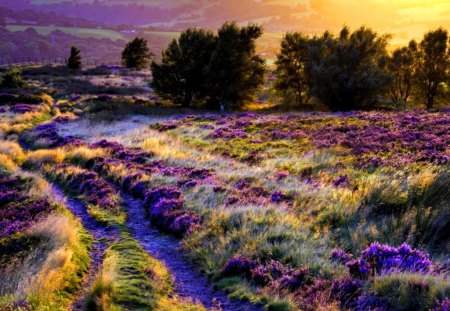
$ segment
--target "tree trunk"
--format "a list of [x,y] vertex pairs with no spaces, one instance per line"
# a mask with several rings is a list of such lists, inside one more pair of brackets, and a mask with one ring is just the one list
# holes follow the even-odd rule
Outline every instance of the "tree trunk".
[[434,95],[433,97],[432,95],[428,97],[427,106],[427,108],[428,110],[433,108],[434,102]]
[[185,94],[184,99],[182,105],[182,107],[189,107],[191,104],[193,96],[192,93],[189,92]]

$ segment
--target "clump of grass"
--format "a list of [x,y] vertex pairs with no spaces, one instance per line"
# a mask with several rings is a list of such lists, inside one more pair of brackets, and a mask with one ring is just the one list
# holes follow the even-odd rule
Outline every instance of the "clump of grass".
[[46,219],[32,227],[26,234],[25,239],[37,240],[26,254],[17,253],[24,256],[22,260],[16,261],[14,255],[3,272],[0,284],[3,294],[7,293],[14,296],[16,301],[26,301],[33,310],[66,310],[71,302],[71,297],[79,287],[81,283],[81,277],[87,269],[89,258],[87,249],[92,239],[82,230],[81,225],[62,209],[59,213],[49,215]]
[[88,160],[93,159],[91,158],[101,157],[105,155],[105,150],[103,149],[92,149],[85,146],[81,146],[70,150],[66,152],[65,157],[65,161],[69,162],[70,163],[79,165],[84,166]]
[[15,163],[20,164],[24,161],[25,157],[21,147],[20,147],[18,143],[11,141],[0,141],[0,154],[3,154],[9,156]]
[[23,165],[28,168],[38,168],[45,164],[58,164],[62,163],[65,157],[65,153],[63,149],[57,148],[59,149],[48,149],[33,151],[28,154],[26,159]]
[[446,297],[450,297],[450,285],[445,277],[441,276],[437,276],[416,274],[391,274],[389,275],[381,276],[374,279],[368,286],[368,292],[372,291],[379,297],[386,301],[389,306],[393,310],[430,310],[435,306],[436,300],[441,300]]
[[195,311],[205,310],[202,307],[173,298],[168,297],[172,292],[171,276],[162,264],[148,255],[142,248],[137,241],[132,238],[126,231],[122,231],[120,240],[111,244],[106,253],[102,269],[90,290],[85,303],[88,310],[138,310],[142,309],[159,310],[189,310]]
[[0,154],[0,173],[5,174],[10,174],[16,171],[17,170],[17,166],[16,164],[9,156],[4,154]]

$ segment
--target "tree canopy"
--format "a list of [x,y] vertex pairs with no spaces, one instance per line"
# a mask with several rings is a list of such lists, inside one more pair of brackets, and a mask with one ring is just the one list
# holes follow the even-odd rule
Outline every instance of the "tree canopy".
[[157,94],[166,99],[170,99],[175,103],[180,104],[186,107],[190,106],[193,101],[198,102],[204,100],[207,95],[207,88],[206,84],[208,76],[207,71],[207,67],[216,43],[217,39],[212,32],[201,29],[188,29],[183,31],[178,39],[174,39],[162,53],[162,59],[161,63],[153,62],[151,66],[153,76],[153,80],[151,84]]
[[68,68],[73,70],[77,70],[81,68],[82,64],[81,59],[80,50],[78,49],[74,46],[72,46],[71,49],[70,56],[67,63]]
[[127,43],[122,53],[122,64],[127,67],[130,68],[144,69],[144,68],[148,67],[152,59],[153,55],[149,48],[146,39],[137,37],[133,40]]

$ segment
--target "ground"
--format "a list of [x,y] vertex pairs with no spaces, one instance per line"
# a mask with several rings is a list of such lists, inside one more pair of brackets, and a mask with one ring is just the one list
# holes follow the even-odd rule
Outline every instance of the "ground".
[[0,250],[0,308],[118,310],[200,310],[204,309],[243,310],[447,310],[450,300],[449,269],[449,205],[450,113],[447,109],[429,112],[423,110],[332,113],[325,112],[295,113],[240,112],[224,114],[209,111],[187,110],[160,102],[145,85],[146,73],[113,74],[95,71],[82,77],[72,77],[79,91],[75,94],[63,73],[52,77],[43,68],[26,71],[32,95],[17,95],[23,91],[5,90],[1,96],[0,189]]

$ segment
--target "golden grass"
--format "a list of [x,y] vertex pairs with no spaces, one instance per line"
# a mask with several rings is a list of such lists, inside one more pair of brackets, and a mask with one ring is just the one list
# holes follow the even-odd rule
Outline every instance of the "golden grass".
[[106,153],[104,149],[91,149],[85,146],[82,146],[66,151],[64,159],[68,161],[77,163],[89,160],[90,159],[97,157],[101,157],[105,155],[105,153]]
[[65,158],[66,155],[64,150],[59,148],[57,149],[48,149],[33,151],[29,153],[28,154],[25,163],[30,166],[39,167],[43,165],[44,164],[59,164],[63,162]]
[[3,154],[9,156],[15,163],[20,164],[24,161],[25,157],[21,147],[20,147],[18,143],[11,141],[0,141],[0,154]]
[[80,233],[81,225],[67,215],[54,213],[32,227],[26,234],[42,238],[42,242],[33,249],[22,262],[9,264],[13,271],[7,271],[4,275],[4,279],[0,280],[0,287],[17,299],[26,298],[32,306],[33,310],[67,310],[70,303],[69,293],[78,286],[81,280],[79,275],[86,267],[88,256],[88,252]]
[[16,171],[17,170],[17,166],[15,162],[7,155],[3,154],[0,154],[0,171],[4,173],[12,173]]

